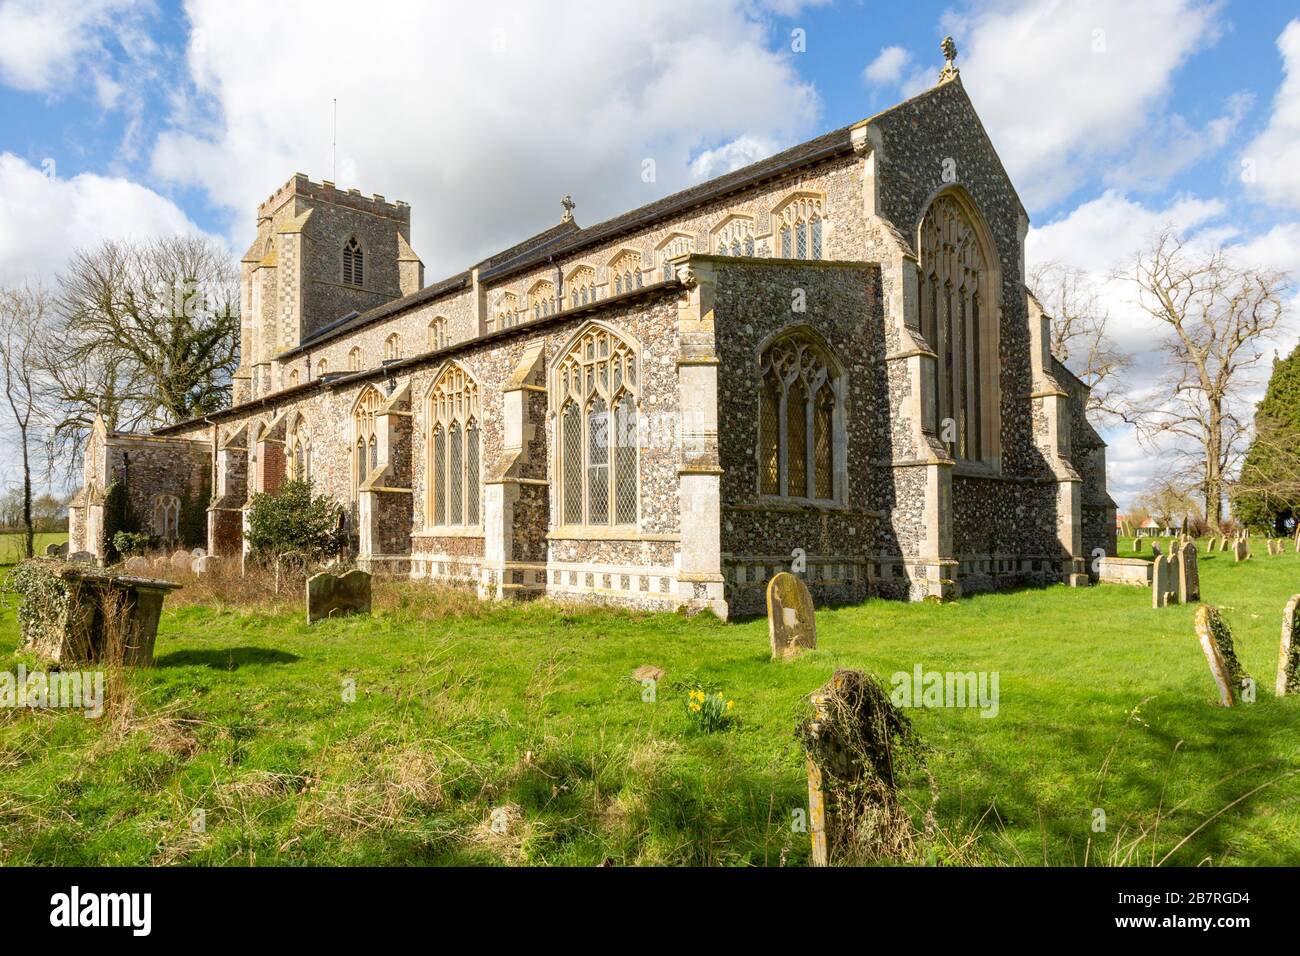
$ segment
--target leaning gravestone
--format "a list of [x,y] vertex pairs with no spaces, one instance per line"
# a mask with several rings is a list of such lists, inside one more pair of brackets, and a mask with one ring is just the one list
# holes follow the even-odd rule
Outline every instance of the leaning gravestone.
[[1194,545],[1189,542],[1182,546],[1175,557],[1177,562],[1178,582],[1178,599],[1180,603],[1188,603],[1200,600],[1199,583],[1198,554]]
[[371,614],[371,574],[355,568],[341,575],[321,571],[306,580],[307,615],[309,624],[325,618],[354,614]]
[[1241,539],[1237,539],[1234,543],[1233,548],[1234,560],[1238,562],[1248,559],[1250,555],[1248,545]]
[[1300,605],[1300,594],[1292,596],[1285,605],[1275,690],[1278,697],[1300,693],[1300,635],[1296,634],[1300,626],[1300,616],[1297,612]]
[[810,592],[804,582],[792,573],[783,571],[775,575],[769,583],[766,594],[771,652],[772,659],[783,659],[794,655],[803,649],[816,649],[816,630],[814,606]]
[[1172,556],[1162,556],[1157,556],[1153,564],[1152,585],[1152,607],[1156,609],[1165,607],[1177,602],[1178,594],[1177,570]]
[[1231,707],[1240,700],[1243,684],[1247,677],[1236,655],[1232,632],[1215,607],[1200,605],[1195,616],[1195,627],[1197,636],[1218,690],[1222,706]]

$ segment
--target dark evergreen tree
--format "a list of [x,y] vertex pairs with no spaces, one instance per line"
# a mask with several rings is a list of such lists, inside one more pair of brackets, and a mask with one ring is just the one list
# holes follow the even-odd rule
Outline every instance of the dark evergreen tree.
[[1285,358],[1275,363],[1265,395],[1256,408],[1255,433],[1244,461],[1233,498],[1234,516],[1249,528],[1271,534],[1286,534],[1295,528],[1295,514],[1300,510],[1300,345]]

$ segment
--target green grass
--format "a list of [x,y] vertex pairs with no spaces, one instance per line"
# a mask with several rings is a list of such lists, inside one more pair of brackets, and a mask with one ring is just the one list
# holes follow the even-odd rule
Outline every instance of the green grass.
[[[996,671],[1000,679],[999,714],[985,719],[974,709],[913,709],[938,789],[938,838],[923,854],[939,863],[1079,865],[1123,861],[1175,865],[1300,863],[1300,699],[1272,697],[1282,607],[1300,587],[1300,555],[1268,557],[1259,541],[1249,563],[1201,550],[1202,595],[1223,608],[1245,669],[1260,683],[1257,703],[1221,709],[1192,627],[1192,605],[1152,611],[1148,590],[1116,586],[1027,590],[974,597],[949,606],[873,602],[818,612],[819,648],[792,662],[770,662],[765,619],[724,625],[710,619],[573,610],[541,603],[431,615],[438,594],[405,584],[374,618],[327,621],[310,629],[295,615],[188,606],[164,612],[156,668],[130,675],[137,704],[130,719],[94,721],[69,713],[4,712],[0,717],[0,860],[12,864],[415,864],[434,863],[798,865],[808,862],[808,837],[791,829],[792,811],[807,806],[802,752],[792,733],[805,699],[838,667],[866,668],[887,680],[895,670]],[[682,701],[695,683],[714,686],[736,702],[734,728],[712,735],[692,731]],[[0,612],[0,671],[35,662],[19,653],[12,605]],[[645,703],[629,672],[647,662],[666,669],[655,703]],[[493,807],[516,805],[522,821],[503,836],[487,826]],[[907,794],[920,814],[931,798],[924,779],[909,779]],[[1107,832],[1092,832],[1095,808],[1106,811]],[[356,702],[343,701],[343,681],[355,680]],[[196,808],[207,813],[203,833],[190,827]]]
[[[19,562],[23,555],[23,533],[0,533],[0,567],[10,566]],[[46,548],[49,544],[62,544],[68,540],[68,532],[59,532],[37,533],[34,538],[34,550],[37,555],[43,555]]]

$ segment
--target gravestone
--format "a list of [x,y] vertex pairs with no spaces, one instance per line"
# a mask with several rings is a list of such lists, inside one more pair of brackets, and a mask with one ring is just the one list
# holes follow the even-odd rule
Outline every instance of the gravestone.
[[1144,538],[1139,537],[1134,539],[1133,547],[1134,553],[1139,553],[1143,552]]
[[204,554],[193,558],[191,565],[191,571],[197,574],[204,574],[209,573],[217,569],[222,560],[220,556]]
[[317,573],[306,580],[306,593],[307,615],[309,624],[325,618],[353,614],[371,614],[371,575],[357,568],[340,575],[324,572]]
[[1159,541],[1152,541],[1152,555],[1158,556],[1163,553]]
[[1199,583],[1198,554],[1194,545],[1188,542],[1177,553],[1178,581],[1178,599],[1180,603],[1188,603],[1200,600]]
[[148,559],[141,556],[132,556],[124,563],[124,570],[133,574],[147,574],[151,569],[151,563]]
[[96,558],[92,553],[83,551],[72,552],[68,557],[68,561],[73,563],[96,564]]
[[1271,537],[1266,540],[1267,553],[1271,556],[1276,555],[1276,546],[1275,542]]
[[1247,677],[1236,655],[1232,632],[1215,607],[1200,605],[1195,616],[1195,627],[1197,636],[1219,693],[1221,706],[1230,707],[1239,702],[1244,681]]
[[1177,569],[1172,556],[1161,555],[1156,558],[1153,564],[1152,585],[1152,607],[1156,609],[1165,607],[1177,602],[1178,594],[1178,586]]
[[60,545],[56,543],[49,543],[45,550],[45,555],[48,557],[60,557]]
[[171,556],[169,560],[172,569],[179,571],[185,571],[189,570],[193,559],[189,552],[182,550],[176,550]]
[[190,553],[192,557],[197,559],[206,555],[207,553],[205,549],[201,547],[195,547]]
[[783,571],[775,575],[768,584],[766,595],[769,624],[770,647],[772,659],[781,659],[796,655],[801,649],[816,649],[816,630],[814,606],[810,592],[802,580],[790,572]]
[[1207,542],[1206,553],[1209,554],[1214,552],[1216,541],[1212,536]]
[[1249,548],[1245,541],[1239,538],[1234,542],[1233,549],[1234,560],[1238,562],[1245,560],[1249,558]]
[[1300,637],[1296,632],[1300,627],[1300,594],[1291,596],[1286,605],[1284,612],[1275,691],[1278,697],[1300,693]]

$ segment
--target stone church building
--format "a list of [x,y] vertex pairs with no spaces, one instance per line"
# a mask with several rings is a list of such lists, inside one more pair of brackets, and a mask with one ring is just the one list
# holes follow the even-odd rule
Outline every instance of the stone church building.
[[953,67],[951,51],[937,86],[876,115],[594,226],[579,227],[567,197],[559,224],[430,285],[410,241],[410,206],[295,175],[257,209],[257,237],[242,259],[241,359],[231,408],[142,435],[93,430],[72,522],[73,548],[100,553],[104,488],[128,466],[132,501],[166,539],[178,499],[210,489],[208,545],[212,553],[239,556],[250,498],[299,477],[343,505],[357,563],[378,573],[467,583],[485,597],[546,596],[660,609],[761,610],[766,583],[777,570],[798,569],[819,601],[954,599],[965,593],[1025,584],[1087,583],[1094,548],[1114,554],[1115,507],[1106,490],[1104,445],[1084,416],[1088,388],[1049,354],[1049,318],[1025,286],[1026,213]]

